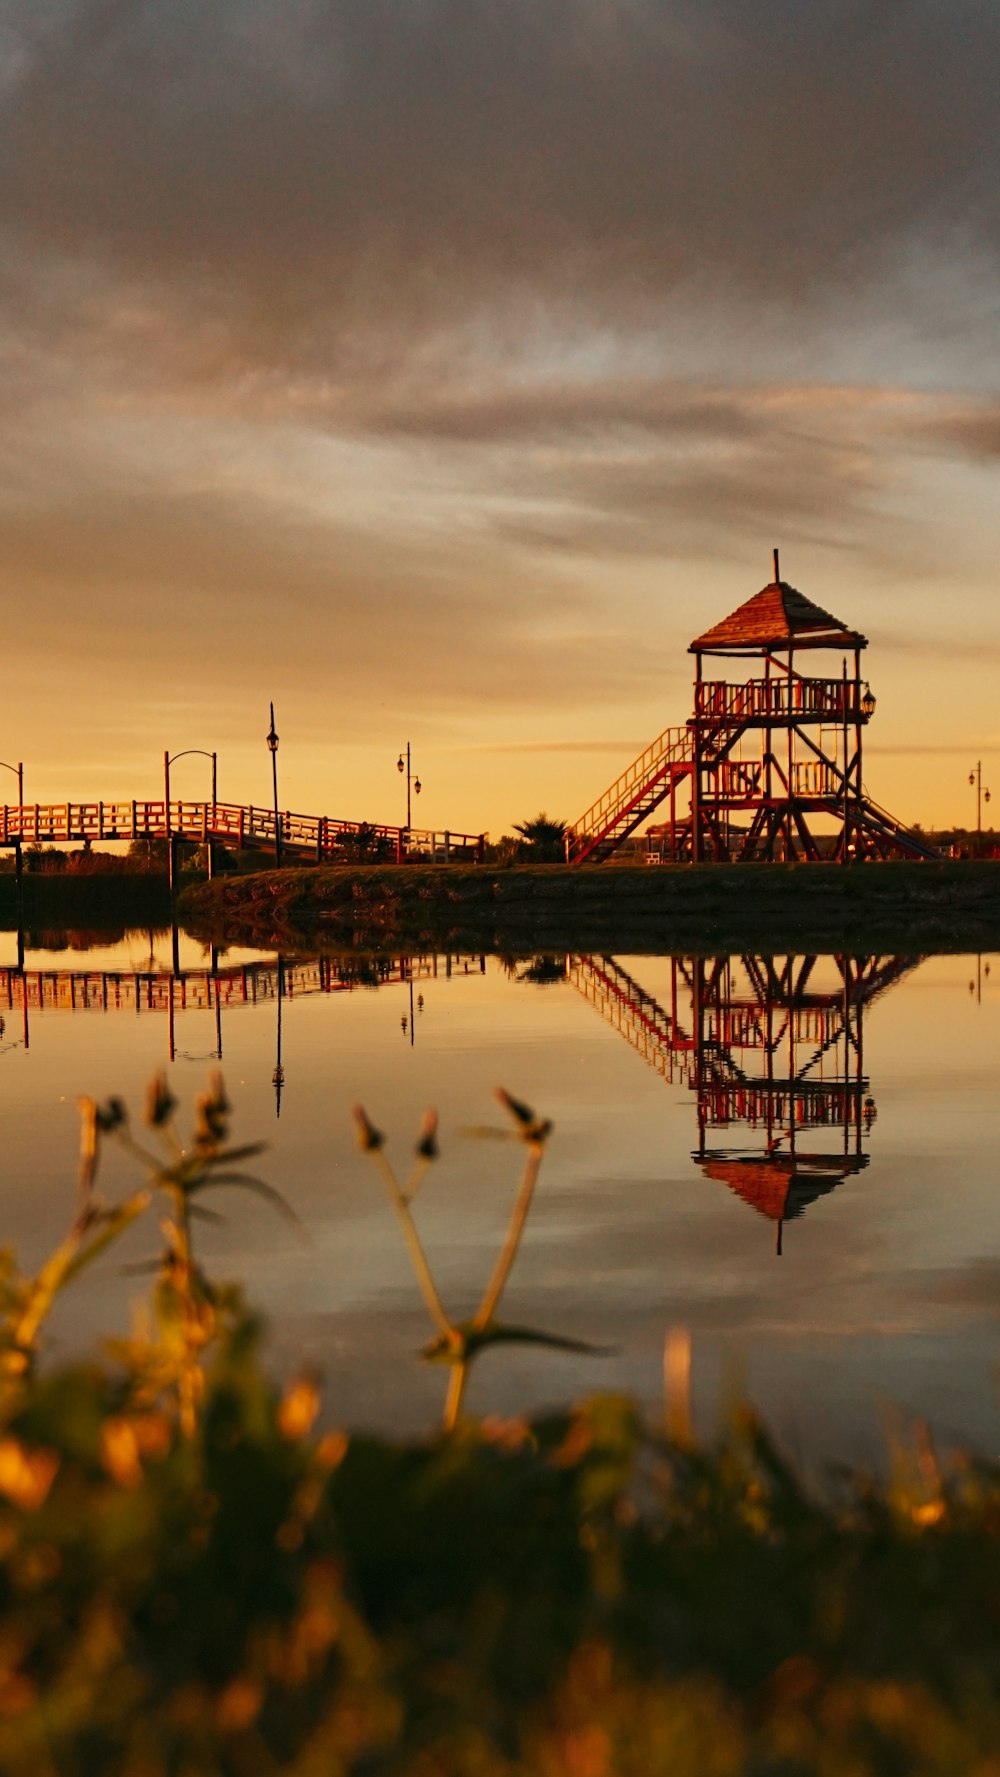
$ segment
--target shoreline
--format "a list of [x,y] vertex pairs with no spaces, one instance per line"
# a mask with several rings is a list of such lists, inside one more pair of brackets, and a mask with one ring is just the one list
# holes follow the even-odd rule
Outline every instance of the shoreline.
[[[562,865],[495,867],[348,866],[268,870],[191,883],[171,902],[164,877],[137,875],[40,875],[25,878],[21,920],[26,928],[169,926],[172,917],[193,936],[211,944],[269,949],[291,948],[373,954],[434,948],[524,955],[548,951],[718,952],[752,946],[784,950],[1000,950],[1000,861],[949,860],[941,862],[851,865],[642,866],[608,865],[568,870]],[[0,878],[0,921],[16,930],[17,906],[13,877]]]
[[939,863],[868,864],[843,867],[806,864],[727,866],[600,866],[568,871],[564,866],[468,867],[369,866],[270,871],[190,885],[178,896],[177,912],[186,930],[216,943],[276,946],[284,943],[373,952],[404,944],[489,950],[725,948],[761,941],[783,948],[974,949],[1000,945],[1000,862],[950,860]]

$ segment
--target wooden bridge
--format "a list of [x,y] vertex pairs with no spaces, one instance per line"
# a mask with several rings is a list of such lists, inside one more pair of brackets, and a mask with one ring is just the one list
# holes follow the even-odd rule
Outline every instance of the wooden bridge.
[[0,846],[89,844],[156,839],[195,845],[221,845],[234,850],[266,850],[320,863],[365,857],[402,862],[414,857],[426,862],[481,861],[487,836],[353,821],[228,803],[161,800],[122,800],[87,802],[37,803],[0,808]]

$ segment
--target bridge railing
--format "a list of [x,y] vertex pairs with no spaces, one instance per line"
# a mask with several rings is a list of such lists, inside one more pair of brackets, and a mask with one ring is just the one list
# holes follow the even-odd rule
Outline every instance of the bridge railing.
[[[0,808],[0,844],[83,843],[165,838],[172,835],[193,843],[216,842],[238,849],[253,847],[274,848],[276,820],[273,808],[223,803],[172,801],[168,809],[163,799],[6,805]],[[406,828],[280,811],[277,818],[282,846],[289,853],[309,855],[317,861],[336,858],[351,849],[381,859],[425,858],[433,862],[482,858],[486,835],[439,830]]]

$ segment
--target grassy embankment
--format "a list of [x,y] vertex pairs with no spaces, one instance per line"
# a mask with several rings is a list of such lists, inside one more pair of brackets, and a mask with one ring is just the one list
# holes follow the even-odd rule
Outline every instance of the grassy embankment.
[[266,872],[191,886],[179,898],[180,913],[187,928],[220,942],[385,948],[406,944],[495,949],[664,949],[676,945],[697,949],[751,942],[791,947],[985,948],[1000,941],[1000,863],[950,862],[856,866],[602,867],[569,871],[563,866],[492,868],[363,867]]

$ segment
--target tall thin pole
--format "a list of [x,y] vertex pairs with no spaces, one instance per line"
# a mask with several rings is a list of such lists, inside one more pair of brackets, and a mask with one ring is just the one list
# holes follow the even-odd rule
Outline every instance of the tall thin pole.
[[846,866],[849,861],[849,748],[847,664],[845,655],[842,662],[842,704],[843,726],[843,827],[841,863]]
[[170,758],[168,750],[164,750],[165,829],[168,842],[171,836],[170,784]]
[[406,774],[407,796],[407,828],[409,831],[411,824],[411,746],[408,740],[406,750]]
[[278,736],[275,729],[273,701],[270,705],[270,728],[267,740],[272,759],[273,797],[275,824],[275,863],[280,866],[282,853],[279,811],[278,807],[277,764]]

